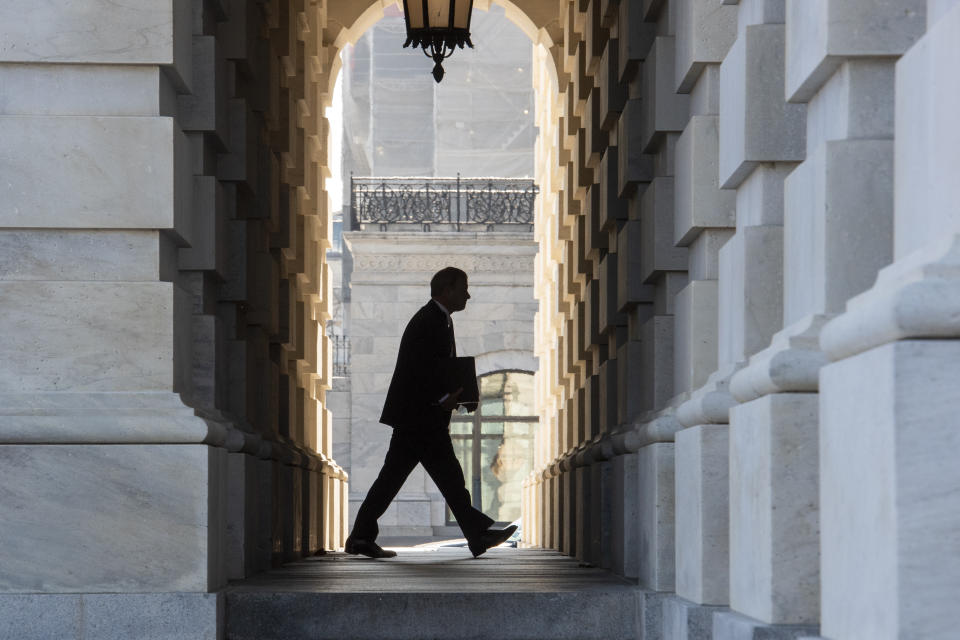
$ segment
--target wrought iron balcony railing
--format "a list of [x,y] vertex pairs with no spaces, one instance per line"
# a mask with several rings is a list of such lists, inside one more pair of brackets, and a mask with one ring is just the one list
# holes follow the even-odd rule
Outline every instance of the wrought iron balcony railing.
[[350,375],[350,338],[342,335],[335,334],[330,336],[333,343],[333,375],[336,377],[344,377]]
[[534,203],[538,189],[531,179],[475,178],[387,178],[351,177],[351,230],[362,230],[368,225],[378,225],[378,230],[404,229],[420,227],[424,230],[443,229],[470,231],[483,230],[515,230],[522,224],[532,230],[534,219]]

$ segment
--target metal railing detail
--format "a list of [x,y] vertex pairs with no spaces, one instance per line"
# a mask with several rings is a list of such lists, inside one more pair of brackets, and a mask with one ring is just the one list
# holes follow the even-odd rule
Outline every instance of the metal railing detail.
[[345,377],[350,375],[350,337],[335,334],[330,336],[333,343],[333,375],[337,377]]
[[532,225],[534,221],[534,204],[538,188],[531,179],[480,178],[458,178],[383,178],[351,177],[351,229],[360,230],[362,225],[377,224],[384,228],[388,225],[422,225],[427,230],[430,224],[453,224],[457,230],[483,225]]

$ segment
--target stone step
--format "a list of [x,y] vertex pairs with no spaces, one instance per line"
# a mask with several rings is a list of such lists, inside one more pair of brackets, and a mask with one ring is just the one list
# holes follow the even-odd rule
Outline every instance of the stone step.
[[475,560],[465,549],[443,548],[426,551],[399,549],[397,558],[377,561],[337,553],[296,563],[249,580],[232,584],[226,591],[226,640],[318,640],[322,639],[391,640],[434,638],[452,640],[480,639],[519,640],[632,640],[640,636],[638,614],[642,595],[639,588],[603,570],[579,567],[576,561],[556,553],[539,550],[496,549]]

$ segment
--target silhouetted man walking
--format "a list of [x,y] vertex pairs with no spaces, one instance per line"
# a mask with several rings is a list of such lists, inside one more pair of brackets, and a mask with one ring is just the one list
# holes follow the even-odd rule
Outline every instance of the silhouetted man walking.
[[415,466],[421,463],[440,490],[462,530],[474,557],[507,540],[517,530],[515,525],[502,530],[490,528],[494,521],[471,505],[462,469],[454,451],[449,431],[451,412],[457,407],[462,388],[451,391],[441,373],[443,360],[456,356],[455,336],[450,314],[463,310],[470,298],[466,273],[453,267],[447,267],[436,273],[431,280],[431,300],[418,311],[409,322],[401,339],[397,361],[380,420],[394,429],[382,469],[359,509],[353,529],[345,544],[345,552],[377,558],[394,557],[396,552],[382,549],[375,541],[379,532],[377,520],[386,510]]

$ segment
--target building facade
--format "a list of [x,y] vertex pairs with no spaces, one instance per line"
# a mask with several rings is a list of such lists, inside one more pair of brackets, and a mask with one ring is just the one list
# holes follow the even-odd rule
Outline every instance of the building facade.
[[[468,275],[471,298],[465,310],[453,316],[458,353],[475,357],[480,381],[508,372],[527,375],[528,409],[524,415],[533,417],[533,375],[537,368],[533,352],[533,321],[537,309],[533,285],[533,265],[537,248],[530,231],[379,231],[367,230],[347,232],[345,240],[352,256],[348,331],[351,347],[349,379],[349,424],[333,433],[341,464],[350,471],[350,522],[381,468],[393,429],[378,422],[405,326],[416,311],[430,300],[429,280],[434,273],[447,266],[462,268]],[[497,478],[490,474],[498,462],[498,447],[512,449],[514,458],[522,448],[524,469],[531,472],[533,459],[532,429],[513,434],[508,430],[518,425],[501,411],[501,419],[481,430],[465,417],[455,416],[452,431],[476,507],[491,508],[494,496],[502,492],[504,500],[514,499],[519,507],[523,478]],[[440,493],[421,466],[417,467],[379,523],[381,536],[433,536],[462,537]],[[504,394],[486,394],[480,408],[491,414],[495,404],[504,405]],[[520,517],[517,510],[491,514],[496,519]]]
[[[958,0],[503,0],[497,3],[534,43],[539,197],[535,230],[537,405],[536,461],[523,497],[526,543],[563,551],[636,580],[644,638],[952,638],[960,624],[958,379],[960,192],[960,90],[953,79],[960,56]],[[0,348],[0,606],[25,628],[51,606],[83,611],[88,624],[186,625],[215,632],[226,579],[341,544],[346,477],[331,455],[329,406],[332,358],[324,326],[329,307],[325,116],[343,47],[355,41],[395,3],[317,0],[38,3],[14,0],[0,7],[0,319],[6,329]]]

